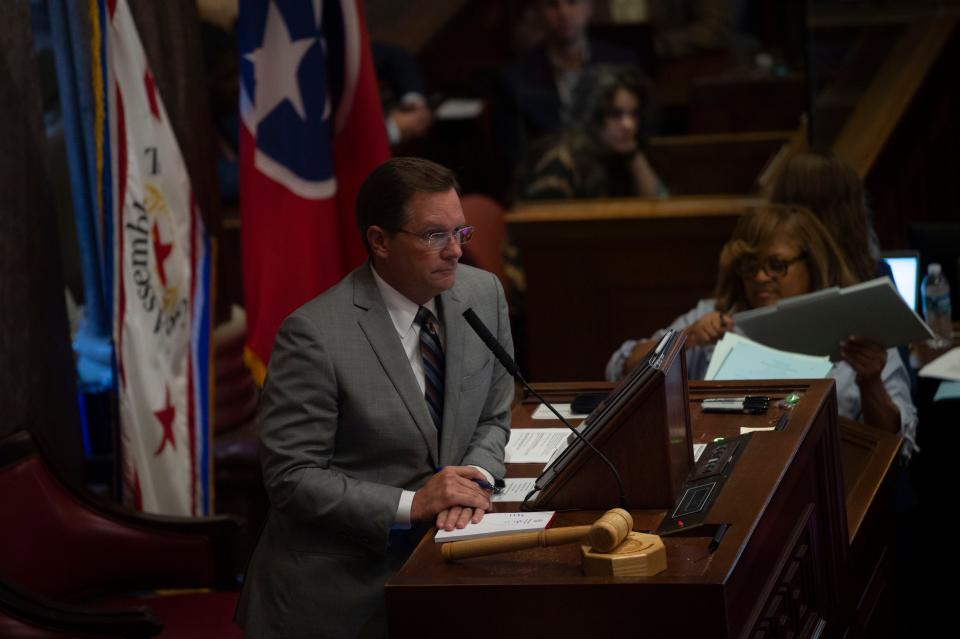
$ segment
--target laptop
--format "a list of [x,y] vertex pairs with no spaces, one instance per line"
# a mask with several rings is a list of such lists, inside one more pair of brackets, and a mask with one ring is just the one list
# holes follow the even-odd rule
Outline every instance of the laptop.
[[896,288],[900,294],[912,310],[919,313],[919,284],[921,276],[920,269],[920,257],[918,251],[904,250],[898,251],[885,251],[881,252],[881,258],[890,268]]

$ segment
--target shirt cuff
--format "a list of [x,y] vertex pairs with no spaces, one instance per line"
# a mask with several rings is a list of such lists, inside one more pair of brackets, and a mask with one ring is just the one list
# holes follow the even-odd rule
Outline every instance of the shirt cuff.
[[414,491],[403,490],[399,501],[397,511],[394,520],[393,529],[409,529],[411,526],[411,512],[414,495]]
[[[407,529],[411,527],[411,517],[412,505],[415,492],[403,489],[398,505],[392,529]],[[492,486],[495,482],[494,476],[485,469],[478,466],[470,466],[481,472],[484,476],[487,482]]]
[[475,465],[471,465],[471,467],[476,469],[481,472],[484,476],[486,480],[489,485],[493,486],[495,482],[494,478],[491,473],[490,473],[485,469]]

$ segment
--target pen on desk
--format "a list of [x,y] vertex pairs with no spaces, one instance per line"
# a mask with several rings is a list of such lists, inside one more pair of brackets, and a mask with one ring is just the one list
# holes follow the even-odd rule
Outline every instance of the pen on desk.
[[787,424],[789,420],[789,413],[785,413],[781,415],[776,424],[774,430],[779,431],[785,430],[784,429]]
[[[480,487],[480,488],[493,494],[498,494],[502,492],[503,486],[497,485],[493,485],[483,479],[473,478],[469,479]],[[444,469],[444,466],[436,466],[436,472],[439,473]],[[500,480],[499,484],[503,480]]]
[[478,485],[481,489],[492,492],[496,491],[495,487],[488,482],[484,480],[480,479],[472,479],[472,481]]
[[726,523],[719,524],[719,526],[717,531],[708,546],[708,551],[712,553],[718,548],[730,525]]

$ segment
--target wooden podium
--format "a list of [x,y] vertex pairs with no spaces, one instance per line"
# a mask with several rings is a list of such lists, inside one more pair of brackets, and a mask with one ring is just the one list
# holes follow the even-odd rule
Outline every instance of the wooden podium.
[[[618,636],[623,632],[648,636],[709,637],[841,636],[848,628],[858,633],[871,633],[889,607],[890,536],[880,501],[900,440],[863,426],[839,429],[833,380],[779,382],[691,382],[688,399],[694,441],[701,442],[738,435],[741,427],[768,427],[787,412],[790,420],[782,431],[754,433],[708,515],[706,525],[666,538],[668,570],[654,577],[586,577],[581,573],[579,551],[574,545],[530,550],[445,564],[439,549],[429,533],[385,590],[391,636],[402,637],[446,627],[461,637],[522,636]],[[774,399],[766,416],[702,414],[699,403],[706,397],[738,396],[761,393]],[[535,401],[525,400],[514,409],[514,428],[556,426],[552,421],[532,421]],[[542,388],[550,401],[568,400],[574,393],[611,387],[595,383]],[[656,529],[666,510],[633,510],[636,530]],[[591,523],[598,512],[559,512],[554,525]],[[537,476],[541,465],[527,464],[508,467],[508,477]],[[801,394],[799,405],[789,410],[773,405],[790,392]],[[720,523],[730,526],[715,553],[707,548]],[[853,467],[844,476],[840,459]]]
[[[616,468],[623,483],[625,502],[634,508],[670,508],[693,463],[691,431],[688,409],[686,358],[684,350],[685,334],[678,333],[667,337],[664,352],[654,367],[645,362],[635,368],[592,413],[583,434]],[[547,468],[550,473],[560,463],[564,467],[547,483],[542,475],[538,481],[539,490],[527,508],[533,510],[604,509],[627,506],[619,502],[616,480],[602,459],[585,445],[573,440],[563,454]]]

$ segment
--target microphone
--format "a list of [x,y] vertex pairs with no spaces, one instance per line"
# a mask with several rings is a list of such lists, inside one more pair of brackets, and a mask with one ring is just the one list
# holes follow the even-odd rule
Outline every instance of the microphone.
[[523,380],[519,368],[515,362],[472,309],[468,308],[463,312],[463,316],[479,337],[500,362],[511,376]]
[[478,336],[500,362],[509,374],[513,377],[527,390],[548,407],[551,412],[568,427],[579,440],[588,447],[607,465],[614,477],[618,486],[621,507],[625,510],[629,509],[622,480],[617,470],[607,457],[603,454],[575,428],[545,399],[525,381],[516,363],[471,308],[467,308],[462,315]]

